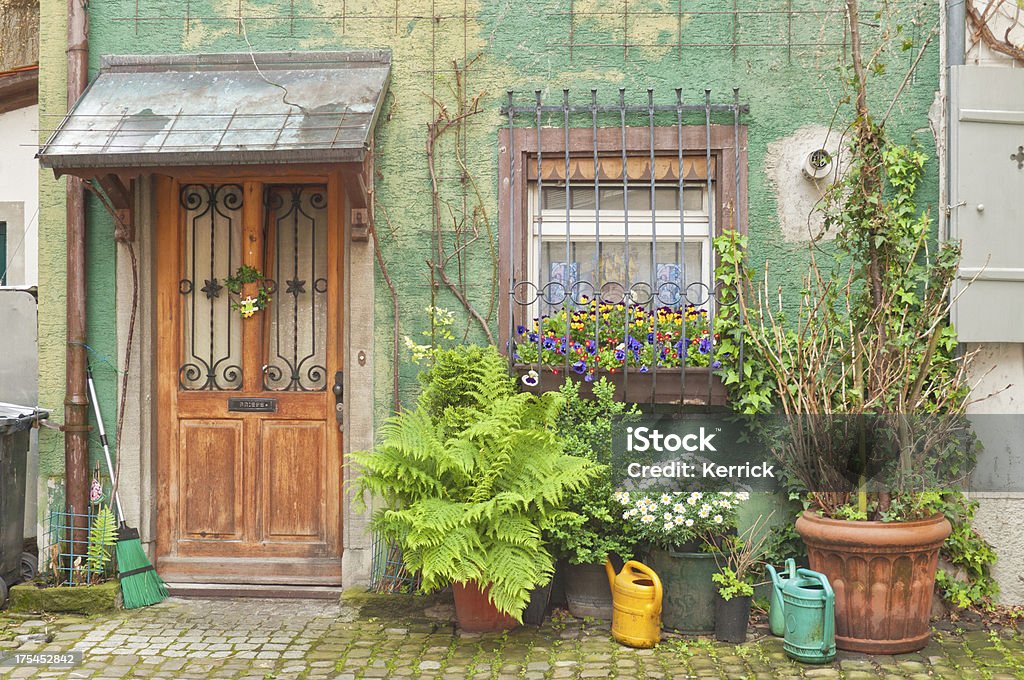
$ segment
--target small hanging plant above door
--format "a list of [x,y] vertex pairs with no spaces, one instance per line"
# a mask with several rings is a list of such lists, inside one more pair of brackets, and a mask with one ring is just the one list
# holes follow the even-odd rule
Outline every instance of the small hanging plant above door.
[[[225,287],[233,294],[241,296],[245,284],[256,284],[255,295],[248,294],[237,301],[231,300],[231,309],[238,311],[243,318],[250,318],[257,312],[267,308],[271,300],[268,289],[264,285],[265,281],[263,273],[259,270],[249,265],[241,265],[232,276],[227,277],[224,282]],[[247,292],[251,291],[250,287]]]

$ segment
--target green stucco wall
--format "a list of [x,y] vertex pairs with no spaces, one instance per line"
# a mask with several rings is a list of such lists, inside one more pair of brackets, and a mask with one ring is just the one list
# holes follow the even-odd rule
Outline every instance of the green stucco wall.
[[[510,88],[528,97],[538,88],[553,102],[567,86],[583,102],[592,87],[610,104],[623,86],[631,103],[645,101],[648,86],[667,102],[677,86],[691,102],[710,87],[715,101],[731,101],[733,87],[740,87],[742,101],[749,105],[749,233],[754,264],[770,259],[778,281],[796,284],[804,271],[805,245],[780,238],[776,192],[763,171],[768,144],[808,124],[841,126],[851,117],[841,80],[849,70],[841,56],[848,39],[840,3],[814,0],[738,0],[738,19],[720,1],[688,0],[681,15],[675,0],[477,1],[463,0],[278,0],[260,3],[207,0],[119,0],[90,3],[91,67],[94,73],[103,54],[247,51],[308,50],[387,48],[393,50],[393,78],[377,132],[377,221],[386,260],[399,292],[403,334],[418,338],[426,323],[425,307],[433,302],[426,261],[430,254],[431,207],[425,147],[428,126],[441,105],[455,110],[453,66],[474,59],[464,87],[470,97],[482,92],[481,113],[469,118],[463,141],[467,163],[489,223],[497,229],[497,134],[502,121],[498,110]],[[63,396],[64,336],[64,221],[62,184],[44,171],[40,189],[40,400],[59,417]],[[110,219],[93,207],[89,225],[89,344],[101,356],[116,357],[113,293],[114,249]],[[898,141],[914,137],[934,156],[927,115],[938,85],[938,42],[936,34],[890,116],[888,127]],[[892,37],[896,45],[908,37],[915,47],[885,56],[887,72],[872,81],[874,103],[885,108],[925,39],[938,27],[936,2],[897,2],[901,35]],[[42,0],[41,103],[42,128],[49,128],[64,109],[64,0]],[[376,307],[376,404],[381,415],[390,407],[391,307],[380,276],[377,291],[352,291]],[[441,194],[462,220],[463,195],[471,211],[477,196],[459,176],[449,140],[440,149]],[[486,313],[493,296],[487,242],[479,241],[470,251],[467,266],[470,299]],[[63,464],[62,437],[48,431],[40,438],[43,474],[58,475]],[[116,372],[94,356],[104,411],[113,422]],[[416,390],[415,369],[404,351],[400,368],[403,398],[407,401]],[[922,205],[935,205],[937,164],[932,162]],[[862,10],[869,47],[880,31],[870,8]],[[460,309],[453,297],[443,290],[435,295],[438,306]],[[482,337],[467,321],[472,340]]]

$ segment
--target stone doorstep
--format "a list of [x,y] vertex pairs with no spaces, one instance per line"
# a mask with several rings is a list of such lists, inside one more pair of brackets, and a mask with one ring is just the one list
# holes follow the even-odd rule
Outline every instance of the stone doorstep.
[[268,586],[194,583],[167,583],[169,595],[173,597],[210,599],[219,598],[251,598],[264,599],[269,598],[299,600],[338,600],[343,592],[342,588],[321,586],[290,586],[280,585]]

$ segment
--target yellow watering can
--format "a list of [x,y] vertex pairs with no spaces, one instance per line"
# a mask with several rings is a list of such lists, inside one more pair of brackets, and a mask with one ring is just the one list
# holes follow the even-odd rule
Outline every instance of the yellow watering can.
[[637,561],[627,561],[617,576],[610,562],[606,560],[605,567],[612,591],[613,603],[612,633],[614,638],[622,644],[636,648],[652,648],[660,641],[662,600],[663,593],[660,578],[652,569]]

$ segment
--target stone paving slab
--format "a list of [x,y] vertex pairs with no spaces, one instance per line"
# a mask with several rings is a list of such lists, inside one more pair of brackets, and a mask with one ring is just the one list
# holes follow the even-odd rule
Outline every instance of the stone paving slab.
[[424,597],[346,594],[340,602],[268,599],[168,600],[156,607],[89,618],[17,618],[0,616],[0,653],[82,651],[85,661],[73,669],[0,667],[0,678],[77,679],[129,678],[203,680],[334,680],[366,678],[519,679],[622,678],[707,678],[759,680],[763,678],[975,678],[991,680],[1024,679],[1024,634],[1018,631],[937,631],[932,643],[918,654],[881,657],[841,653],[834,664],[813,667],[787,659],[780,640],[755,630],[745,645],[726,645],[703,638],[669,636],[654,650],[635,650],[616,644],[610,637],[607,622],[580,621],[561,614],[538,628],[526,627],[502,634],[465,634],[451,623],[452,609],[445,596]]

